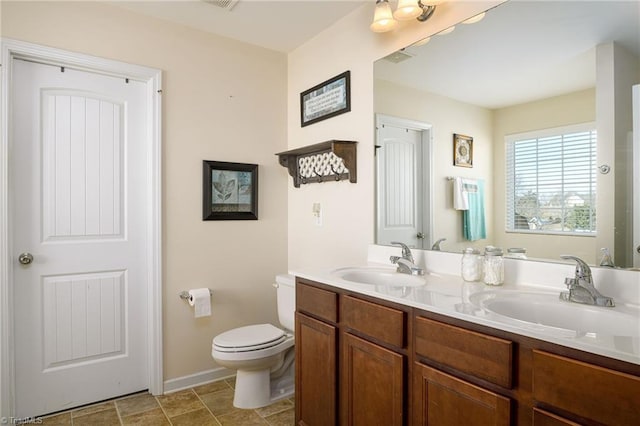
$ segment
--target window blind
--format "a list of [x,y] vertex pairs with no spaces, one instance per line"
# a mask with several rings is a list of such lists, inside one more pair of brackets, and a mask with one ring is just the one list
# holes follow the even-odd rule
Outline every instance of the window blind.
[[594,123],[580,125],[516,135],[511,135],[506,138],[506,178],[507,185],[506,204],[506,231],[545,233],[565,233],[595,235],[596,225],[596,145],[597,137]]

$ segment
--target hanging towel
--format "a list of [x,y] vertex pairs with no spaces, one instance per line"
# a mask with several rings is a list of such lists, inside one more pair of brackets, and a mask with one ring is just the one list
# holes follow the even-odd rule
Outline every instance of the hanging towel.
[[466,239],[470,241],[474,241],[486,238],[485,210],[484,193],[484,180],[478,179],[473,181],[475,182],[476,188],[475,192],[471,191],[466,191],[468,203],[468,209],[463,211],[463,234]]
[[469,193],[476,193],[478,190],[478,181],[475,179],[471,179],[459,177],[455,177],[453,184],[453,197],[454,209],[459,210],[469,210]]

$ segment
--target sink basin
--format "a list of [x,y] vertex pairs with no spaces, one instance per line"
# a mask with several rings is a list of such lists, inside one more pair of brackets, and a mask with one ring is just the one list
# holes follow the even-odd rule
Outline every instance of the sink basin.
[[560,301],[557,293],[510,291],[499,292],[495,291],[484,291],[471,296],[470,301],[483,309],[487,312],[523,323],[574,331],[580,333],[597,333],[620,336],[640,337],[640,309],[627,305],[612,307],[599,307],[568,302]]
[[413,276],[408,274],[398,273],[395,269],[387,268],[365,267],[353,267],[349,268],[343,268],[333,271],[334,275],[343,280],[355,283],[377,286],[410,287],[416,287],[425,285],[425,280],[423,276]]

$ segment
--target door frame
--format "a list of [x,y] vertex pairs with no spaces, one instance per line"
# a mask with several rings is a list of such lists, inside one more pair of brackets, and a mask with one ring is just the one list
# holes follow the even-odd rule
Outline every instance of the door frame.
[[638,182],[640,182],[640,84],[637,84],[632,87],[632,110],[633,118],[632,157],[633,155],[632,163],[633,175],[631,191],[633,195],[632,207],[633,217],[633,221],[632,225],[633,229],[631,245],[632,263],[627,266],[632,266],[636,268],[640,268],[640,188]]
[[[433,174],[434,170],[433,161],[433,125],[425,122],[377,113],[375,115],[375,139],[373,143],[377,145],[379,138],[379,130],[383,125],[387,125],[415,130],[421,132],[422,152],[421,164],[422,168],[422,180],[423,196],[422,200],[423,222],[423,229],[426,229],[428,236],[426,241],[423,240],[423,249],[430,249],[434,241],[433,235],[434,225],[434,215],[431,210],[433,206]],[[375,207],[376,209],[374,234],[377,238],[379,223],[378,222],[379,201],[377,181],[377,168],[376,166],[375,187]]]
[[148,211],[144,214],[147,220],[146,256],[148,264],[147,281],[148,307],[147,311],[148,359],[148,389],[154,395],[163,394],[162,290],[161,209],[162,205],[161,194],[161,70],[155,69],[10,39],[1,38],[0,143],[0,417],[13,417],[15,410],[15,389],[13,317],[13,267],[15,254],[12,250],[12,220],[9,208],[12,196],[9,179],[10,157],[9,140],[12,132],[10,119],[11,91],[12,85],[11,72],[14,59],[22,59],[135,80],[146,84],[146,104],[148,109],[146,150],[148,169],[146,178]]

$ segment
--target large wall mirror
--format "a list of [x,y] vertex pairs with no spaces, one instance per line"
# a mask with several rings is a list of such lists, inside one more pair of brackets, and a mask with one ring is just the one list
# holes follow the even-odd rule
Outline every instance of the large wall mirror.
[[609,250],[617,267],[640,267],[640,240],[639,211],[633,212],[634,197],[640,197],[639,153],[632,148],[640,144],[640,136],[633,137],[633,116],[640,116],[640,99],[633,99],[633,86],[640,84],[640,3],[633,1],[509,1],[487,11],[485,18],[473,24],[459,24],[449,34],[437,34],[375,62],[374,109],[376,121],[376,244],[387,244],[398,239],[414,247],[458,252],[467,247],[482,248],[487,245],[526,249],[526,257],[558,261],[561,254],[574,254],[597,266],[601,262],[602,248]]

